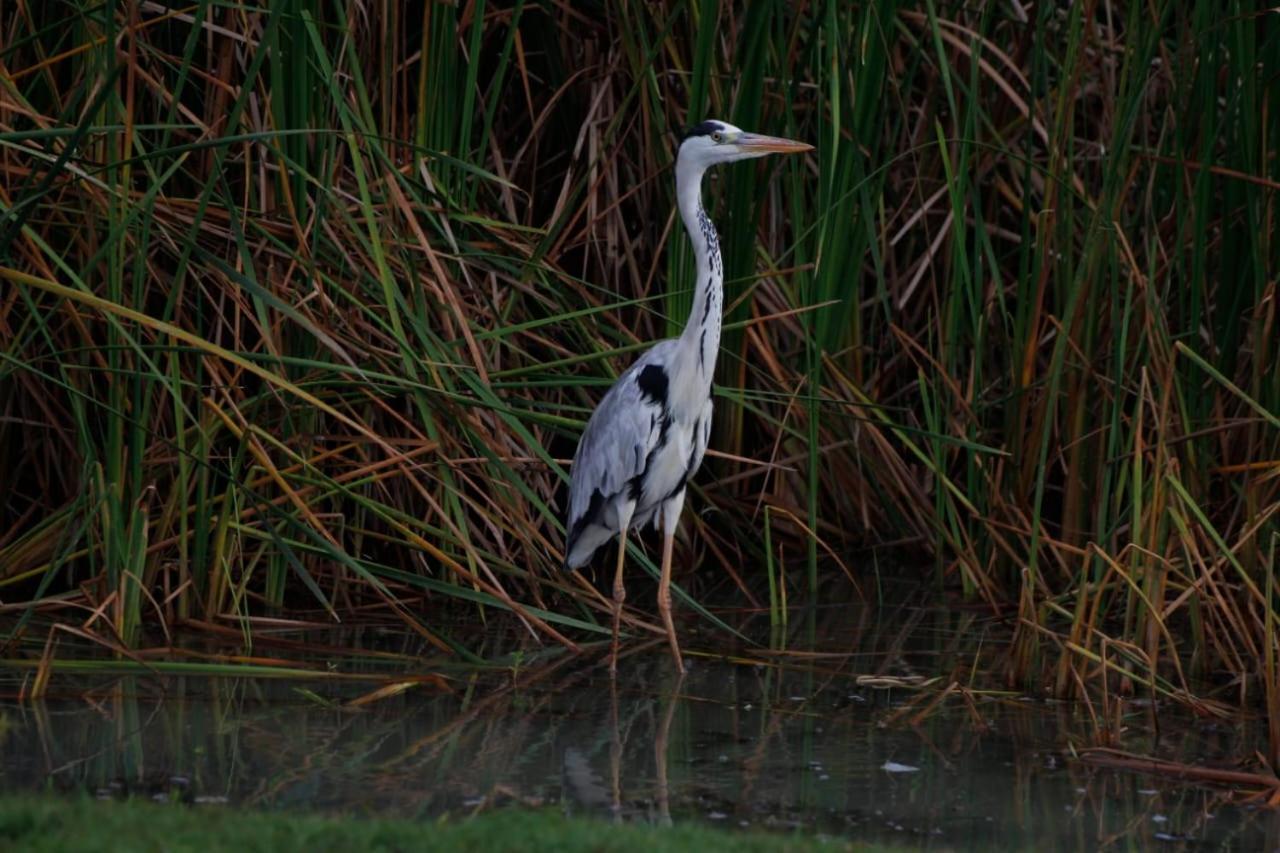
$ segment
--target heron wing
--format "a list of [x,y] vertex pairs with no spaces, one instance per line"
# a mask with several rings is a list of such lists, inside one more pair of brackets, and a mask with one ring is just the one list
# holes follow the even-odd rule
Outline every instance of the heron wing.
[[568,517],[567,562],[571,568],[586,563],[594,549],[618,533],[617,507],[628,498],[634,482],[643,471],[650,452],[661,442],[667,411],[667,358],[675,341],[663,341],[648,351],[629,368],[608,391],[591,416],[580,440],[572,465]]

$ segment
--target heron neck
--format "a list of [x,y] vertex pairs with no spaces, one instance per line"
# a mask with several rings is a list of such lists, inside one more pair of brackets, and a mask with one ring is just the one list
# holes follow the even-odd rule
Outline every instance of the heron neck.
[[719,348],[723,305],[723,267],[717,232],[701,203],[701,182],[705,169],[678,162],[676,168],[678,205],[682,219],[694,249],[696,268],[696,287],[690,314],[681,337],[681,342],[695,353],[699,372],[706,381],[711,381]]

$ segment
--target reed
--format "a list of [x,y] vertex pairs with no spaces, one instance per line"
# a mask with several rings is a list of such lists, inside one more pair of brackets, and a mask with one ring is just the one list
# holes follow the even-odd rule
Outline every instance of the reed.
[[869,577],[884,546],[933,569],[931,581],[1018,617],[1007,677],[1073,696],[1131,683],[1186,699],[1224,699],[1203,678],[1231,684],[1230,703],[1276,707],[1273,564],[1280,509],[1280,349],[1276,330],[1277,34],[1260,7],[1242,0],[973,4],[924,2],[469,4],[200,0],[190,5],[13,3],[0,7],[0,595],[42,612],[119,650],[153,646],[184,624],[232,624],[252,646],[254,617],[396,620],[444,652],[470,654],[445,628],[448,605],[512,612],[546,643],[572,645],[597,636],[609,605],[595,590],[559,573],[564,465],[592,403],[641,346],[682,322],[691,286],[690,255],[672,211],[673,131],[706,114],[815,143],[814,156],[734,168],[712,187],[730,290],[713,455],[695,488],[679,596],[707,619],[706,602],[728,590],[752,600],[814,602],[848,579],[829,554]]

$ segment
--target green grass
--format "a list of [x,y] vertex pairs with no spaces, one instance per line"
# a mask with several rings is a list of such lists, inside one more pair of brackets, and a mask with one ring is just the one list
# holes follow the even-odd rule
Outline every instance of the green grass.
[[34,851],[196,851],[219,850],[254,851],[491,851],[495,850],[656,851],[739,850],[745,851],[886,850],[891,848],[793,836],[727,831],[693,826],[661,827],[608,823],[599,819],[569,818],[552,809],[492,811],[474,817],[422,821],[254,812],[215,807],[127,801],[100,802],[85,798],[66,800],[25,796],[0,797],[0,840],[7,848]]

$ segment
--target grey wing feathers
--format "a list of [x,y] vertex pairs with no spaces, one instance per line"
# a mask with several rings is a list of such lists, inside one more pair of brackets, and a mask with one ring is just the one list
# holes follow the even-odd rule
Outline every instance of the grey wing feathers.
[[658,440],[664,413],[662,402],[642,390],[639,378],[647,367],[662,367],[666,342],[661,342],[634,363],[609,390],[591,416],[581,438],[572,464],[566,549],[566,567],[575,568],[587,562],[594,551],[619,532],[615,506],[644,469],[648,455]]

